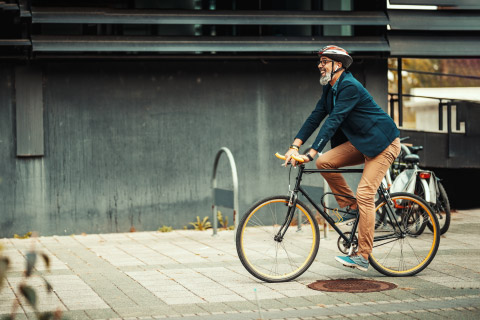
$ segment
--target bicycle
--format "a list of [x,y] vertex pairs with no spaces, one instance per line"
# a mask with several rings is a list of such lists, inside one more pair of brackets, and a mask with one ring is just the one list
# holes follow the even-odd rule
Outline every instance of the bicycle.
[[[289,194],[268,197],[255,203],[243,216],[236,231],[236,249],[241,262],[250,274],[265,282],[283,282],[292,280],[303,274],[313,263],[319,248],[319,229],[317,220],[321,217],[339,234],[338,246],[341,251],[351,254],[356,251],[358,244],[356,233],[359,219],[354,220],[351,232],[342,232],[327,212],[323,200],[328,193],[323,194],[321,202],[325,209],[321,209],[302,187],[301,183],[303,175],[324,172],[351,173],[362,173],[363,169],[306,169],[304,164],[300,164],[293,191],[289,188]],[[429,265],[437,252],[440,240],[438,221],[427,203],[418,196],[403,192],[391,194],[381,184],[378,190],[379,198],[375,211],[381,210],[384,216],[383,225],[376,230],[373,250],[368,259],[373,268],[386,276],[410,276],[419,273]],[[431,222],[433,229],[433,233],[411,234],[410,229],[411,216]],[[300,192],[317,211],[319,215],[314,215],[307,205],[297,198]],[[286,159],[277,153],[277,158]]]
[[[442,235],[448,231],[450,223],[451,217],[450,205],[447,194],[444,187],[439,178],[435,175],[433,171],[422,169],[418,166],[420,159],[417,153],[423,149],[423,146],[409,146],[403,143],[401,145],[401,151],[399,155],[392,164],[390,172],[392,176],[386,175],[387,181],[391,178],[392,192],[399,191],[404,191],[418,195],[429,203],[436,213],[440,228],[440,234]],[[427,224],[431,231],[431,225]],[[400,140],[409,139],[405,137]]]

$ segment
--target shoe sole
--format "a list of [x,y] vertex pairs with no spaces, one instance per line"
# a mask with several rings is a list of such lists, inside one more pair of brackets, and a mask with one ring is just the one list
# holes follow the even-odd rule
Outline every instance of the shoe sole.
[[337,261],[344,265],[344,266],[358,269],[362,271],[368,271],[368,267],[366,268],[354,263],[350,263],[343,260],[337,257],[335,257],[336,261]]

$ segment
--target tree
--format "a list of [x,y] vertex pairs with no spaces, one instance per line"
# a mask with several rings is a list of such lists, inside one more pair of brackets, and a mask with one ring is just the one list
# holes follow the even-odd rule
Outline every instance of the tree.
[[[480,86],[480,80],[474,79],[470,79],[452,76],[446,76],[408,72],[406,70],[432,72],[441,74],[460,75],[478,75],[480,70],[480,59],[416,59],[406,58],[402,60],[403,78],[403,94],[409,94],[411,89],[417,87],[475,87]],[[388,87],[390,93],[397,93],[398,76],[397,67],[398,59],[394,58],[388,59],[389,75],[389,83]]]

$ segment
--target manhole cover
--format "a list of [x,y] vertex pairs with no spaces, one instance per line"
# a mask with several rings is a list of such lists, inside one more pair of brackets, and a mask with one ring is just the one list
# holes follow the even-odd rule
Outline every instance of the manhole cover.
[[348,279],[326,280],[320,280],[315,282],[308,285],[308,287],[314,290],[332,292],[348,292],[352,293],[363,292],[375,292],[389,290],[393,289],[397,287],[395,284],[382,281],[369,280],[359,279],[355,279],[352,278]]

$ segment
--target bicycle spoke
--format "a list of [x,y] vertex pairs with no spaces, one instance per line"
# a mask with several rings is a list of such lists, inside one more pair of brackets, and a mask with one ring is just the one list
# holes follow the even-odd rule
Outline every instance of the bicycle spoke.
[[409,239],[405,238],[405,243],[406,241],[408,245],[412,250],[412,251],[414,254],[416,258],[418,263],[422,262],[421,261],[420,256],[419,258],[415,250],[408,240]]
[[[406,275],[412,275],[417,273],[424,269],[432,260],[438,248],[439,238],[438,230],[433,230],[433,232],[423,232],[428,223],[436,224],[435,217],[426,203],[421,199],[416,196],[406,193],[391,194],[392,201],[394,199],[395,209],[394,214],[399,218],[397,226],[402,230],[385,236],[379,236],[374,239],[375,243],[372,254],[372,266],[379,271],[389,276]],[[377,205],[378,210],[388,210],[382,207],[389,204],[383,201],[383,205]],[[388,219],[392,220],[389,214]],[[377,229],[375,232],[382,231]]]
[[274,224],[274,225],[278,224],[277,222],[277,218],[275,212],[274,214],[273,208],[272,206],[268,207],[270,208],[271,216],[272,216],[272,220]]
[[[318,247],[318,228],[312,215],[297,202],[296,207],[290,208],[290,214],[294,214],[295,219],[285,226],[281,232],[283,238],[275,240],[275,236],[279,233],[280,228],[287,222],[289,209],[287,205],[289,198],[285,197],[280,197],[260,202],[251,209],[250,213],[242,219],[237,232],[237,248],[241,261],[248,271],[258,278],[263,280],[275,282],[294,278],[303,273],[313,261]],[[303,232],[296,232],[301,228]],[[238,241],[242,244],[238,246]]]
[[383,243],[379,244],[375,246],[373,246],[374,248],[389,244],[390,243],[400,240],[398,238],[394,238],[393,240]]
[[[253,217],[255,221],[251,221],[253,226],[261,227],[256,229],[268,234],[272,235],[272,236],[276,234],[275,227],[273,224],[272,227],[273,232],[268,230],[271,228],[265,228],[267,227],[263,222],[256,217]],[[249,223],[249,226],[247,227],[252,227]]]
[[275,268],[275,270],[274,274],[277,274],[278,276],[278,254],[279,248],[279,244],[277,241],[276,245],[275,258],[275,262],[272,267],[272,269]]
[[[290,256],[290,255],[286,249],[284,243],[280,243],[280,246],[282,246],[286,254],[288,259],[290,262],[290,266],[295,266],[297,269],[299,266],[295,264],[293,260]],[[294,268],[291,269],[294,270]]]
[[418,219],[417,217],[411,224],[408,223],[408,219],[406,219],[406,221],[404,225],[405,231],[405,232],[409,233],[413,233],[410,231],[412,231],[411,227],[408,226],[410,225],[416,229],[414,230],[416,234],[416,230],[417,231],[419,230],[417,229],[419,223],[421,224],[420,221],[420,215]]
[[[276,234],[279,228],[280,227],[275,227],[280,225],[275,222],[270,226],[262,221],[258,216],[254,216],[250,219],[248,227],[256,226],[261,227],[258,229],[266,233],[274,235]],[[268,231],[270,228],[271,226],[272,231]],[[250,224],[251,221],[251,226]]]
[[[387,260],[387,259],[395,246],[398,242],[399,241],[397,241],[393,243],[393,245],[390,250],[388,254],[385,255],[383,262],[386,262]],[[385,263],[382,264],[386,265]]]
[[402,238],[399,242],[400,250],[399,268],[399,270],[405,270],[405,262],[403,256],[403,240]]

